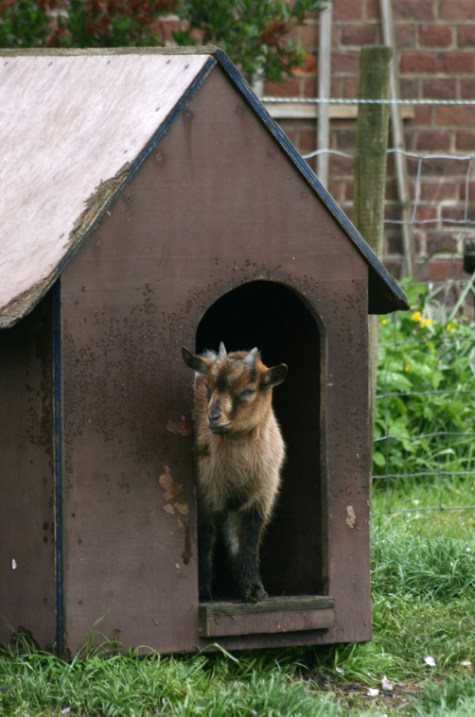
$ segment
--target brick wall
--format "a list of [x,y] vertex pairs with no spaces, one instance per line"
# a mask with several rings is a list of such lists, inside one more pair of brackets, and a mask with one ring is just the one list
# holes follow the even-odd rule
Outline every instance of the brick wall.
[[[412,99],[475,99],[475,0],[392,0],[393,7],[401,97]],[[413,226],[420,276],[433,279],[464,276],[461,257],[464,237],[475,234],[475,226],[447,223],[448,219],[463,221],[467,218],[475,222],[475,162],[469,182],[466,175],[470,163],[446,159],[424,160],[421,166],[420,201],[416,219],[437,221]],[[334,0],[332,38],[332,97],[357,97],[359,53],[362,45],[382,42],[379,0]],[[475,154],[475,106],[440,106],[418,105],[413,108],[413,117],[404,121],[406,149],[415,152],[459,154]],[[268,83],[265,88],[265,95],[312,97],[317,93],[316,61],[318,50],[318,18],[296,30],[296,35],[307,51],[306,65],[282,86]],[[350,216],[353,196],[353,160],[331,156],[329,190]],[[281,120],[282,126],[303,153],[313,151],[316,143],[315,120]],[[354,119],[331,119],[331,148],[354,154],[356,123]],[[397,225],[387,225],[385,261],[395,273],[399,272],[401,248],[400,232]],[[388,169],[386,217],[401,219],[392,160],[389,160]],[[410,159],[408,163],[412,196],[416,190],[418,160]],[[469,205],[464,201],[468,192]]]

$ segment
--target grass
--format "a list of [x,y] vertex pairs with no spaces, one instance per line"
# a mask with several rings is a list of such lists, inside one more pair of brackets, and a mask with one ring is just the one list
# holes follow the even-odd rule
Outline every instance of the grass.
[[[393,514],[383,515],[380,510],[386,498],[375,490],[372,533],[373,639],[365,644],[336,645],[325,649],[303,648],[175,657],[139,657],[136,653],[112,654],[117,648],[109,643],[81,658],[67,662],[31,647],[26,636],[18,636],[17,645],[0,653],[0,714],[15,717],[89,716],[204,715],[229,717],[246,715],[327,717],[353,715],[442,715],[464,717],[475,714],[475,570],[474,511],[432,511],[398,512],[395,501]],[[462,504],[470,505],[472,487],[468,481],[456,485]],[[415,486],[413,499],[428,503],[423,493],[432,489]]]

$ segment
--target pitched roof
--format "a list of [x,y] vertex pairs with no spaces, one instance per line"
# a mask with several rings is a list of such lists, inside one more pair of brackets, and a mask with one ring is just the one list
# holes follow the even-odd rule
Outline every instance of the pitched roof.
[[2,51],[0,55],[0,133],[2,185],[0,206],[0,327],[12,325],[32,309],[55,281],[78,247],[128,180],[136,171],[214,66],[218,62],[344,230],[369,265],[370,312],[380,313],[408,307],[403,293],[340,209],[225,55],[217,49],[201,48],[193,51],[152,49],[139,50],[21,51]]

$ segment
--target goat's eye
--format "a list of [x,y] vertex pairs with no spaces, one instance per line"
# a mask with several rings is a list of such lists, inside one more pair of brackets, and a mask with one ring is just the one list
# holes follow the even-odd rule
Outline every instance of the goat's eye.
[[243,396],[250,396],[254,394],[255,392],[255,390],[251,388],[246,388],[238,395]]

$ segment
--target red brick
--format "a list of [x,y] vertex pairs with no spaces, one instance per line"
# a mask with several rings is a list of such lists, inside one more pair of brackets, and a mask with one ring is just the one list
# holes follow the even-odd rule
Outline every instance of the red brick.
[[432,181],[421,181],[420,189],[421,191],[420,197],[422,202],[439,202],[445,200],[458,200],[459,190],[458,184],[452,181],[446,182],[443,178],[439,178]]
[[418,205],[417,207],[415,219],[416,222],[428,222],[426,221],[434,222],[434,225],[438,217],[437,212],[437,207],[433,206],[425,205]]
[[455,80],[451,78],[439,78],[422,81],[422,95],[424,98],[435,99],[455,99],[457,95],[457,89]]
[[356,144],[356,132],[355,125],[353,124],[350,126],[353,128],[339,131],[335,133],[336,139],[336,145],[340,150],[353,152],[355,148]]
[[395,20],[402,19],[408,19],[412,21],[425,21],[435,19],[435,5],[434,0],[393,0],[393,11]]
[[332,54],[332,73],[338,73],[357,74],[359,69],[359,52],[350,51],[348,52],[337,52]]
[[428,129],[417,133],[416,149],[419,151],[446,152],[449,150],[451,137],[450,133],[446,131],[441,131]]
[[334,78],[334,76],[331,80],[331,97],[335,98],[344,97],[345,95],[343,90],[343,86],[344,80],[341,78]]
[[426,247],[428,253],[431,253],[435,251],[441,252],[452,253],[456,248],[458,239],[450,232],[437,231],[433,232],[427,232]]
[[442,260],[430,261],[422,265],[420,272],[418,274],[418,278],[423,281],[445,281],[449,278],[457,278],[463,276],[462,265],[462,261],[459,257],[449,260]]
[[442,218],[445,220],[454,220],[460,222],[468,221],[472,222],[475,221],[475,206],[468,206],[468,211],[466,216],[465,213],[465,208],[466,207],[462,206],[458,208],[452,207],[442,207]]
[[419,99],[419,80],[415,78],[410,78],[404,77],[400,79],[399,87],[400,85],[400,94],[402,98],[407,99]]
[[[468,202],[475,202],[475,181],[468,182]],[[467,195],[466,188],[466,184],[462,182],[460,189],[460,196],[462,201],[465,201],[466,193]]]
[[352,99],[358,97],[358,78],[346,78],[343,82],[343,91],[341,96],[345,98]]
[[400,68],[402,73],[415,73],[419,74],[426,73],[434,73],[440,71],[441,63],[439,57],[435,53],[426,51],[406,51],[401,53]]
[[457,28],[457,40],[459,47],[475,47],[475,25],[462,25]]
[[472,100],[475,99],[475,78],[465,79],[461,79],[460,84],[460,95],[462,99],[468,99]]
[[299,132],[299,136],[297,145],[301,153],[308,153],[314,151],[316,146],[316,132],[309,130],[304,130]]
[[432,123],[433,108],[427,105],[415,105],[414,108],[414,119],[409,121],[411,126],[422,126],[431,125]]
[[301,80],[300,92],[300,96],[308,98],[311,97],[315,97],[317,89],[316,75],[308,77],[302,77]]
[[[471,73],[475,72],[475,53],[464,51],[466,52],[445,52],[441,57],[442,64],[441,71],[448,73]],[[474,1],[474,7],[475,5],[475,0]]]
[[300,34],[299,41],[302,47],[310,49],[313,48],[318,47],[318,25],[310,20],[309,20],[300,27]]
[[[454,158],[450,159],[436,157],[432,157],[423,160],[422,165],[422,175],[424,178],[431,177],[435,179],[439,177],[445,177],[450,176],[452,181],[453,177],[464,177],[467,171],[467,161]],[[415,176],[417,172],[417,160],[411,159],[408,166],[410,175]]]
[[[402,239],[400,234],[393,233],[386,235],[386,250],[387,254],[392,255],[398,255],[402,254]],[[387,264],[387,262],[384,263]]]
[[354,172],[354,162],[353,158],[348,158],[337,155],[330,155],[330,160],[331,174],[337,176],[341,177],[346,176],[352,177]]
[[407,22],[403,23],[399,23],[394,27],[396,46],[399,50],[407,47],[411,48],[415,48],[415,38],[416,26],[412,23]]
[[349,179],[345,181],[344,186],[344,193],[342,199],[342,201],[352,202],[354,199],[354,181],[351,179]]
[[299,96],[300,86],[299,78],[294,77],[289,78],[283,83],[266,82],[264,92],[265,95],[281,97],[292,97]]
[[340,43],[343,45],[359,46],[371,44],[375,44],[381,41],[379,29],[377,25],[373,24],[352,24],[342,26],[340,34]]
[[363,9],[362,4],[362,0],[337,0],[334,5],[333,10],[333,20],[337,22],[341,20],[354,20],[361,19]]
[[374,20],[376,19],[380,20],[380,11],[379,0],[365,0],[366,4],[365,11],[365,18]]
[[430,25],[420,25],[418,33],[419,44],[424,47],[447,47],[451,45],[453,37],[452,28],[445,25],[437,25],[434,24]]
[[466,20],[475,20],[475,4],[473,0],[441,0],[439,13],[441,18],[452,21],[459,22]]
[[334,199],[339,202],[344,199],[344,194],[346,182],[338,180],[330,180],[328,186],[328,190]]
[[471,151],[475,150],[475,131],[465,130],[460,130],[456,132],[456,149],[460,151],[461,150],[467,150]]
[[398,192],[397,183],[394,178],[386,179],[385,196],[386,201],[390,200],[397,201],[398,199]]
[[385,220],[388,221],[392,220],[395,221],[399,221],[401,218],[401,211],[399,203],[390,202],[386,201],[384,211]]
[[475,124],[475,106],[443,106],[435,108],[435,119],[437,125],[441,125],[466,126],[472,128]]

